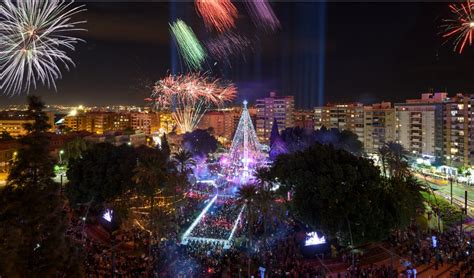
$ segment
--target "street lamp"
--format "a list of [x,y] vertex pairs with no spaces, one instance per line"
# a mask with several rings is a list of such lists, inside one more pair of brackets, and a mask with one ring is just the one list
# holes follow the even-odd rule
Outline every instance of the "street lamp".
[[453,179],[452,175],[449,176],[450,186],[450,203],[452,206],[453,202]]
[[64,150],[60,150],[59,153],[59,163],[62,164],[62,155],[64,154]]

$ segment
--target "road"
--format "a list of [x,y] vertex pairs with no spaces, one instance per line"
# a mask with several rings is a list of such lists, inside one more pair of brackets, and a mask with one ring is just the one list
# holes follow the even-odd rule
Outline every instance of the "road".
[[[465,191],[468,191],[467,205],[468,211],[468,216],[474,216],[474,187],[470,186],[465,186],[456,182],[453,182],[453,204],[454,204],[464,209],[465,201]],[[449,201],[450,199],[450,185],[437,185],[429,182],[425,180],[419,180],[422,182],[429,185],[433,188],[437,189],[432,191],[438,195]]]

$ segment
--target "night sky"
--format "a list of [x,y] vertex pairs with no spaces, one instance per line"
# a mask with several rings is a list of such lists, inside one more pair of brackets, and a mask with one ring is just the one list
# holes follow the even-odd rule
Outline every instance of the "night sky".
[[[272,4],[282,26],[281,30],[273,34],[261,32],[253,25],[242,3],[235,3],[239,10],[239,19],[235,32],[249,37],[253,47],[244,53],[245,59],[234,57],[230,67],[210,58],[203,69],[216,76],[232,80],[239,87],[239,99],[253,100],[270,92],[295,95],[297,106],[307,108],[330,102],[357,101],[368,103],[385,100],[396,102],[418,97],[422,92],[447,90],[451,94],[459,92],[474,93],[473,72],[474,46],[466,49],[462,55],[453,52],[451,43],[443,44],[438,33],[442,18],[450,15],[446,3],[291,3],[280,2]],[[89,22],[83,26],[89,31],[76,34],[87,41],[78,45],[77,51],[71,54],[77,66],[64,74],[63,79],[57,82],[57,91],[41,87],[30,92],[42,95],[47,103],[79,105],[144,104],[143,100],[149,92],[149,85],[172,70],[172,41],[168,28],[170,18],[179,17],[192,27],[200,40],[204,41],[216,36],[206,30],[191,2],[170,4],[161,2],[122,3],[105,1],[98,3],[84,3],[88,11],[79,16]],[[25,94],[11,98],[2,95],[0,105],[24,102]],[[173,66],[181,73],[187,69],[178,61]]]

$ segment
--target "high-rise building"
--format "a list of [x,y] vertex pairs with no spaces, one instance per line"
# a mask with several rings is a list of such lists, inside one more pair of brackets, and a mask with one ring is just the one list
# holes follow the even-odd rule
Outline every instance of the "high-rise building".
[[364,142],[364,108],[363,104],[359,103],[351,103],[347,104],[329,104],[323,107],[321,113],[321,125],[329,129],[335,128],[341,130],[348,130],[354,133],[358,136],[358,141]]
[[315,130],[319,130],[322,126],[322,119],[323,107],[315,107],[314,110],[313,121],[314,119],[314,128]]
[[421,99],[410,99],[403,103],[396,103],[394,106],[396,111],[397,129],[397,142],[404,146],[404,148],[414,155],[423,156],[430,156],[440,159],[443,154],[443,103],[447,97],[447,93],[426,93],[421,95]]
[[199,123],[198,126],[199,129],[207,129],[212,128],[214,137],[215,135],[219,141],[224,144],[227,144],[231,142],[235,128],[234,121],[234,112],[230,110],[224,111],[210,111],[204,114]]
[[314,129],[315,127],[314,114],[314,110],[305,110],[299,109],[301,110],[295,110],[294,115],[294,125],[301,128],[306,129]]
[[130,124],[131,128],[135,131],[138,131],[146,134],[150,134],[151,132],[151,120],[153,112],[148,113],[136,112],[131,112],[130,115]]
[[122,131],[131,128],[130,114],[122,112],[118,113],[114,112],[104,112],[100,111],[88,112],[78,112],[76,111],[64,117],[64,125],[74,131],[86,131],[97,134],[104,134],[108,132],[118,131]]
[[294,109],[294,96],[277,96],[275,92],[271,92],[269,97],[261,99],[257,99],[256,103],[257,115],[256,123],[257,129],[257,135],[260,141],[264,143],[268,143],[274,119],[275,121],[276,119],[280,132],[286,128],[294,126],[294,121],[293,117]]
[[113,113],[109,115],[112,121],[111,131],[121,131],[132,128],[131,121],[131,114],[129,113],[124,112],[120,112],[118,113]]
[[365,125],[364,132],[364,148],[367,153],[377,153],[384,144],[391,141],[395,141],[396,137],[396,119],[395,110],[389,102],[384,102],[364,107],[364,121]]
[[456,96],[446,99],[443,106],[444,140],[444,160],[448,165],[459,166],[465,166],[474,165],[474,115],[473,117],[474,94],[469,95],[457,94]]

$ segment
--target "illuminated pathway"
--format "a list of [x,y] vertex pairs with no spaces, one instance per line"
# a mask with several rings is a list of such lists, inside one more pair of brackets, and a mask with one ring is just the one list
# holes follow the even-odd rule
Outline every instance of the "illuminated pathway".
[[245,205],[241,207],[237,216],[234,222],[233,221],[232,229],[228,238],[223,239],[221,238],[215,238],[196,236],[192,236],[192,232],[199,224],[204,217],[205,217],[209,210],[219,197],[223,197],[220,195],[215,195],[211,200],[201,212],[191,225],[185,232],[182,237],[181,244],[185,245],[189,244],[193,242],[197,242],[216,243],[223,246],[224,249],[228,249],[232,246],[232,241],[238,226],[242,218],[242,214],[245,208]]
[[215,195],[202,211],[199,215],[193,222],[189,228],[187,229],[183,235],[182,240],[182,244],[186,245],[188,241],[189,236],[193,230],[197,225],[212,205],[217,199],[218,195]]

